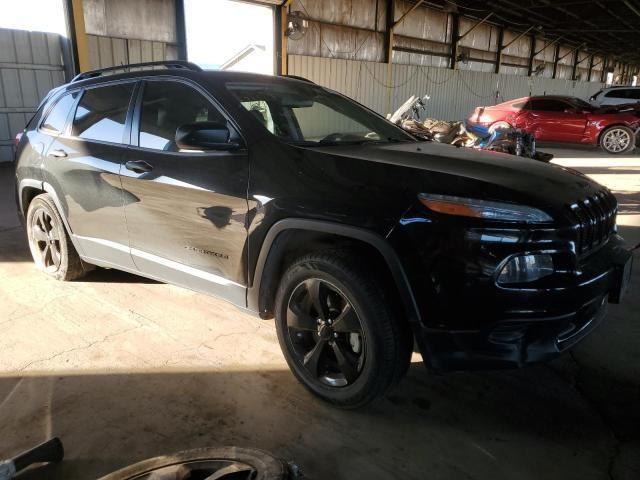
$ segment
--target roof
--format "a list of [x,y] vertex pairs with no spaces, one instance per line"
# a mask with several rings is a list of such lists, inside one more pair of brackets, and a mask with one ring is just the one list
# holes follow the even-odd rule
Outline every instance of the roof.
[[631,63],[640,63],[640,4],[637,0],[495,0],[488,2],[481,0],[430,0],[427,4],[449,10],[456,7],[461,14],[481,19],[491,12],[490,22],[508,27],[516,31],[523,31],[531,27],[539,28],[540,35],[551,39],[562,37],[562,43],[575,46],[596,54],[613,56],[620,61]]

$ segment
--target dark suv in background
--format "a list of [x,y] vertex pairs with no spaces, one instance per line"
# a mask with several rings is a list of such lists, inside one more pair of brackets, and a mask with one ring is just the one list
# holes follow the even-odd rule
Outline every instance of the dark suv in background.
[[427,366],[434,370],[516,367],[553,358],[589,334],[605,314],[607,302],[619,301],[630,272],[630,256],[616,232],[616,200],[608,190],[577,172],[527,159],[420,142],[358,103],[303,79],[205,71],[185,62],[166,62],[161,65],[136,65],[136,70],[117,74],[115,69],[85,73],[49,94],[19,140],[16,174],[18,205],[25,219],[30,248],[38,269],[59,280],[78,279],[95,265],[119,269],[219,296],[264,318],[275,317],[279,341],[293,374],[313,393],[343,408],[360,406],[385,392],[406,373],[415,342]]

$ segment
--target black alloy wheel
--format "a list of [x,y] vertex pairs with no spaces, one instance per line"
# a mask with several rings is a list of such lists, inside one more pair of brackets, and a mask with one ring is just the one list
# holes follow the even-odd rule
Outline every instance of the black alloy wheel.
[[39,270],[56,279],[66,281],[78,279],[94,267],[83,262],[77,252],[66,230],[62,219],[51,196],[45,193],[35,197],[29,205],[25,221],[29,246],[34,262]]
[[366,353],[363,329],[356,311],[351,303],[339,289],[325,280],[311,278],[300,283],[294,290],[289,300],[286,319],[290,341],[300,361],[311,376],[326,385],[333,387],[343,387],[355,382],[363,368],[366,357]]
[[60,233],[51,215],[46,211],[44,207],[38,207],[34,212],[31,218],[30,229],[30,236],[31,249],[34,254],[35,259],[46,272],[52,273],[58,270],[61,265],[62,258]]
[[347,248],[310,253],[291,263],[281,277],[274,307],[278,339],[285,358],[292,372],[305,388],[323,400],[341,408],[359,408],[383,395],[403,377],[409,367],[413,344],[411,331],[394,294],[379,270],[381,266],[361,258],[359,252]]

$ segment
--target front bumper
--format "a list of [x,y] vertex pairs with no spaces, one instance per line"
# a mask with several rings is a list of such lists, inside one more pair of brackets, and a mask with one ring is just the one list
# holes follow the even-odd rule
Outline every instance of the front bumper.
[[[433,263],[429,277],[413,278],[422,293],[422,309],[423,325],[414,329],[424,360],[428,367],[437,371],[512,368],[551,360],[575,345],[593,331],[606,315],[608,302],[617,302],[621,286],[622,271],[627,264],[627,277],[632,254],[625,248],[622,238],[614,234],[598,249],[581,258],[571,253],[563,234],[553,233],[554,238],[540,234],[541,244],[532,241],[504,244],[500,232],[475,231],[467,230],[464,236],[465,251],[458,247],[448,253],[448,246],[439,250],[438,260]],[[564,270],[528,285],[507,288],[496,284],[494,273],[504,259],[524,249],[538,250],[541,245],[554,252],[554,260],[563,265]],[[476,246],[469,246],[475,238]]]

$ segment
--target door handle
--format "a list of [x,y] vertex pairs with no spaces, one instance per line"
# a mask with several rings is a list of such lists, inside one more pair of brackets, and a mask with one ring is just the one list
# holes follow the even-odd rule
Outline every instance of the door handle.
[[136,173],[146,173],[152,171],[153,169],[152,165],[144,161],[139,160],[137,161],[128,161],[124,164],[127,169]]
[[48,154],[48,156],[56,158],[64,158],[68,156],[66,152],[64,150],[60,149],[54,149],[56,150],[51,150]]

